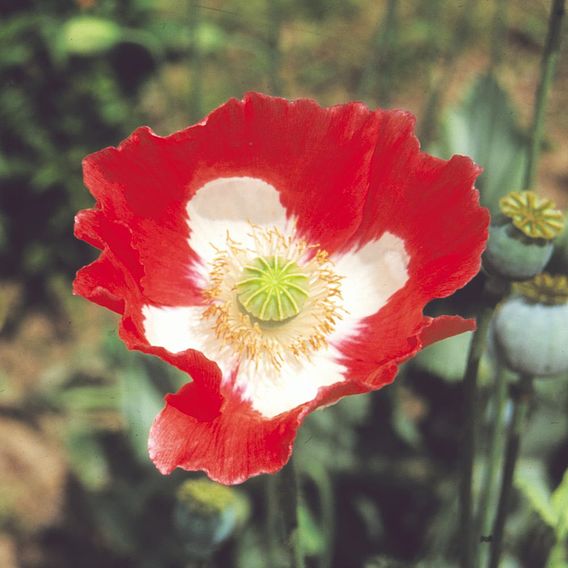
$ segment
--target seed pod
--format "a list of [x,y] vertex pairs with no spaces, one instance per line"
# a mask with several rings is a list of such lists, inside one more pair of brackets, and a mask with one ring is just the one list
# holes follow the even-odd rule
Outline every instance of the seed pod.
[[235,490],[205,479],[192,479],[183,483],[177,493],[177,502],[175,512],[175,522],[178,533],[184,544],[187,555],[191,559],[199,559],[203,560],[209,558],[224,541],[232,535],[246,509],[241,496],[237,494]]
[[548,274],[540,274],[531,281],[515,286],[515,292],[499,309],[494,320],[494,335],[498,354],[508,368],[516,372],[536,376],[544,376],[555,375],[568,370],[568,278],[564,276],[552,276]]
[[564,220],[562,213],[556,209],[554,204],[551,200],[538,197],[534,192],[512,192],[500,200],[501,215],[496,216],[491,225],[487,248],[483,256],[483,266],[488,273],[510,281],[520,281],[527,280],[542,272],[553,254],[553,240],[563,230]]

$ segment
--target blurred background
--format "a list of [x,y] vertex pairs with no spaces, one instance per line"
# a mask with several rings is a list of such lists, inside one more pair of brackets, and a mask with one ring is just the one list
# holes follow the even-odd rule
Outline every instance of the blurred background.
[[[484,204],[494,208],[499,196],[520,186],[550,4],[543,0],[189,0],[0,0],[0,567],[179,567],[196,565],[214,531],[190,520],[238,502],[229,537],[220,544],[210,543],[212,566],[279,567],[268,533],[278,520],[266,505],[266,479],[254,479],[219,499],[212,492],[210,509],[191,504],[194,497],[207,503],[207,492],[182,498],[179,489],[185,481],[201,477],[181,472],[163,478],[148,461],[146,443],[149,426],[162,405],[162,396],[183,383],[185,378],[156,359],[128,352],[116,336],[117,317],[70,294],[73,273],[98,253],[72,236],[74,212],[93,203],[81,180],[81,160],[86,154],[120,142],[136,127],[146,123],[162,136],[187,126],[229,98],[254,90],[295,98],[307,95],[324,106],[359,99],[371,106],[402,107],[414,111],[423,148],[439,156],[467,153],[486,169],[479,182]],[[404,368],[395,384],[382,392],[346,400],[309,418],[295,446],[303,480],[302,533],[309,567],[455,566],[461,382],[469,337],[465,335],[430,348]],[[566,545],[544,511],[551,492],[560,485],[568,463],[567,376],[537,383],[539,410],[531,419],[517,481],[518,488],[503,567],[543,567],[552,549]],[[568,202],[568,40],[564,43],[549,104],[537,190],[565,208]],[[470,314],[475,310],[481,278],[452,298],[430,309]],[[554,271],[565,271],[568,263],[567,235],[552,261]],[[482,366],[482,390],[492,383],[492,365],[489,359]],[[190,522],[179,512],[187,508]]]

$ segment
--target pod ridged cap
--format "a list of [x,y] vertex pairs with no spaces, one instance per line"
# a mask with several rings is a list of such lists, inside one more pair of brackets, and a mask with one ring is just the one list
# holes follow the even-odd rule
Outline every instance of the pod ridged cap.
[[523,191],[519,192],[511,192],[500,199],[499,203],[501,212],[512,220],[513,225],[527,236],[531,238],[540,238],[548,240],[554,239],[563,231],[565,222],[563,213],[556,208],[555,203],[550,199],[541,197],[532,191]]

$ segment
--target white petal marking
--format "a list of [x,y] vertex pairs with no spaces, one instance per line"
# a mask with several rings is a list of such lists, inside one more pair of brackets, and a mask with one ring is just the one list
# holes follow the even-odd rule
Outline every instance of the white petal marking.
[[151,345],[164,348],[173,353],[178,353],[189,348],[201,350],[204,344],[204,339],[201,334],[202,320],[201,316],[203,308],[198,306],[184,307],[161,307],[150,305],[145,305],[142,310],[144,318],[144,327],[146,338]]
[[211,360],[217,363],[221,370],[224,378],[228,378],[236,363],[233,358],[219,342],[211,328],[203,318],[203,306],[179,307],[162,307],[151,305],[145,305],[142,309],[144,320],[144,330],[146,338],[150,345],[164,348],[172,353],[179,353],[188,349],[198,350]]
[[[337,355],[332,347],[314,353],[310,359],[299,362],[289,360],[277,371],[271,366],[257,365],[253,362],[244,362],[240,365],[235,387],[240,397],[249,401],[254,409],[267,418],[271,418],[296,407],[315,398],[321,388],[344,380],[343,373],[344,367],[336,362]],[[146,304],[143,308],[145,335],[150,345],[162,347],[173,353],[177,353],[189,348],[201,351],[205,356],[219,365],[224,380],[228,381],[236,362],[210,331],[201,317],[202,307],[192,307],[162,308]]]
[[204,264],[211,262],[218,249],[225,248],[228,230],[232,239],[247,247],[253,245],[249,236],[251,224],[263,226],[274,226],[284,230],[286,223],[286,211],[280,202],[279,193],[274,187],[261,179],[248,177],[233,177],[229,178],[220,178],[207,183],[198,190],[187,206],[190,230],[189,245],[201,258]]
[[351,336],[356,334],[363,319],[374,314],[382,308],[393,294],[403,287],[408,279],[408,270],[409,256],[404,247],[404,240],[390,233],[384,233],[381,238],[365,245],[359,250],[347,253],[334,259],[336,273],[343,277],[341,288],[343,306],[347,313],[338,323],[333,333],[329,338],[331,344],[336,345]]
[[320,388],[344,381],[344,366],[336,362],[338,354],[332,347],[315,352],[311,357],[300,362],[289,360],[277,371],[272,367],[265,369],[258,367],[253,363],[242,365],[239,369],[236,386],[244,399],[250,400],[253,408],[267,418],[271,418],[288,411],[317,397]]

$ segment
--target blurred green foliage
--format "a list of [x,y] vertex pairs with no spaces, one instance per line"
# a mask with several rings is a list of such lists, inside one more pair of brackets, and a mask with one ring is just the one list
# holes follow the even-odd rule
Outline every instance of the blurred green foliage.
[[550,552],[546,567],[551,568],[566,568],[568,564],[568,557],[565,542],[568,536],[568,469],[555,491],[551,491],[548,486],[545,474],[542,470],[541,464],[530,462],[517,471],[515,481],[516,485],[524,495],[543,522],[553,530],[555,543]]
[[507,93],[501,87],[493,74],[486,74],[477,79],[462,104],[449,112],[444,122],[439,151],[447,159],[453,154],[461,154],[469,156],[485,169],[476,184],[480,190],[483,204],[491,209],[493,213],[497,212],[499,198],[511,191],[520,190],[526,162],[527,140],[521,129]]
[[[68,297],[71,274],[97,253],[71,237],[74,212],[93,203],[81,181],[81,160],[86,154],[117,143],[143,122],[162,134],[178,129],[228,98],[253,89],[291,96],[314,96],[324,105],[359,97],[370,104],[408,105],[423,116],[433,110],[428,149],[443,157],[459,152],[472,156],[485,170],[479,181],[483,203],[494,209],[499,196],[520,185],[527,139],[510,90],[511,77],[496,67],[487,72],[486,32],[494,16],[493,3],[422,1],[414,3],[356,0],[237,0],[198,2],[167,0],[6,0],[0,6],[0,282],[16,283],[17,295],[0,286],[0,349],[25,350],[17,365],[0,368],[0,418],[25,421],[57,440],[65,450],[67,472],[61,519],[42,532],[20,529],[12,519],[23,513],[3,505],[0,528],[11,535],[22,550],[38,548],[39,560],[25,560],[24,567],[180,567],[187,561],[183,540],[175,530],[176,490],[189,475],[181,471],[163,478],[147,460],[147,433],[166,392],[176,391],[188,378],[155,359],[127,351],[114,332],[115,321],[92,321]],[[465,334],[430,347],[402,370],[396,384],[378,395],[349,398],[309,416],[294,446],[304,491],[300,520],[303,542],[311,567],[455,566],[455,493],[461,417],[460,384],[470,338]],[[539,412],[535,412],[526,441],[527,469],[521,469],[516,482],[524,498],[515,504],[512,545],[502,566],[566,566],[566,428],[566,390],[560,381],[539,385]],[[265,567],[271,554],[264,479],[253,479],[242,488],[252,516],[214,556],[218,566]],[[514,21],[500,41],[516,45],[535,65],[545,29],[544,2],[527,7],[511,1]],[[56,341],[71,347],[49,363],[42,361],[34,384],[19,400],[15,395],[28,354],[31,361],[43,340],[26,334],[38,309],[48,312]],[[480,279],[443,305],[447,312],[471,313],[479,295]],[[482,435],[489,429],[493,410],[487,403],[495,364],[490,354],[483,362]],[[460,57],[476,68],[445,97]],[[568,266],[568,234],[553,260],[558,267]],[[545,526],[547,538],[533,539]]]
[[84,248],[69,238],[75,211],[90,205],[89,195],[82,189],[81,160],[85,155],[123,137],[140,122],[140,117],[135,110],[136,94],[157,63],[150,49],[138,41],[134,44],[125,32],[129,26],[140,26],[149,21],[150,14],[139,1],[101,2],[98,17],[81,15],[73,2],[46,1],[38,5],[19,2],[0,10],[0,77],[3,87],[0,93],[0,197],[1,222],[0,241],[0,277],[18,278],[26,287],[26,303],[41,303],[47,295],[46,279],[61,272],[70,276],[85,258]]

